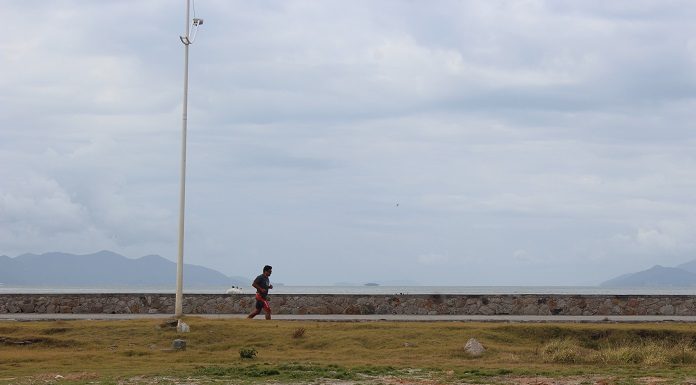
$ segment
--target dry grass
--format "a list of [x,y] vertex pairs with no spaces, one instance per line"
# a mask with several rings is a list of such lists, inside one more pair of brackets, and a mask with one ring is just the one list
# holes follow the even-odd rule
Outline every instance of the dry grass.
[[571,364],[582,362],[583,358],[587,356],[586,349],[584,349],[577,343],[578,342],[568,338],[563,339],[555,339],[544,345],[541,350],[541,357],[544,362]]
[[550,341],[541,348],[541,355],[544,362],[557,363],[575,363],[617,365],[627,365],[638,364],[650,366],[663,366],[675,364],[696,364],[696,348],[692,339],[684,337],[683,339],[675,342],[659,340],[629,341],[622,343],[608,344],[597,349],[591,349],[583,347],[580,341],[572,339],[555,339]]
[[[504,324],[499,323],[429,322],[314,322],[243,320],[215,320],[192,317],[185,319],[193,331],[180,335],[170,328],[160,328],[160,320],[97,321],[61,321],[0,323],[0,384],[11,383],[2,379],[56,373],[91,373],[103,379],[145,375],[189,376],[193,374],[204,376],[238,376],[242,378],[285,375],[287,381],[327,376],[334,378],[353,378],[356,374],[390,373],[417,368],[437,373],[447,373],[454,381],[498,375],[575,375],[579,374],[644,375],[658,373],[675,378],[696,374],[693,364],[696,360],[696,330],[689,324]],[[471,336],[477,338],[488,350],[482,357],[473,358],[462,353],[462,347]],[[169,351],[175,338],[187,339],[187,350],[179,352]],[[241,360],[239,351],[248,348],[258,351],[255,360]],[[16,345],[17,340],[31,343]]]

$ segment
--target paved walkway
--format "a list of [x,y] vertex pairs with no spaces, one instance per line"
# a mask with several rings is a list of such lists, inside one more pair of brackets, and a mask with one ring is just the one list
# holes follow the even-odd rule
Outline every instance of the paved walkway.
[[[493,315],[489,316],[483,315],[344,315],[340,314],[324,315],[273,315],[273,319],[278,320],[307,321],[342,321],[346,322],[361,321],[415,321],[424,322],[447,321],[484,322],[594,322],[598,323],[605,322],[640,323],[645,322],[681,322],[696,323],[696,316],[559,316]],[[171,314],[49,314],[27,313],[17,313],[13,314],[0,314],[0,322],[5,321],[69,320],[120,320],[143,319],[160,319],[173,318]],[[212,319],[242,319],[247,316],[243,314],[196,314],[185,316]],[[254,320],[264,320],[263,315],[259,315]]]

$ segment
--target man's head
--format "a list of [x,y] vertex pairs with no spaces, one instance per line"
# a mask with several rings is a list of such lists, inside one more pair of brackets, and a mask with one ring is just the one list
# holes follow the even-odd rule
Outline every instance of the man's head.
[[265,265],[263,269],[263,271],[264,275],[269,276],[271,275],[272,271],[272,266],[268,265]]

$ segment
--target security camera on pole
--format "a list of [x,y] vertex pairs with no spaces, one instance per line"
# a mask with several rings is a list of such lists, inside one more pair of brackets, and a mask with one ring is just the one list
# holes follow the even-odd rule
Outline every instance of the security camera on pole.
[[[183,258],[184,234],[185,185],[186,159],[187,119],[188,89],[188,77],[189,47],[195,39],[198,27],[203,24],[203,19],[197,18],[190,19],[190,0],[186,0],[186,9],[185,35],[179,37],[185,48],[184,75],[184,92],[183,99],[181,165],[180,197],[179,220],[178,255],[177,264],[177,275],[176,288],[175,311],[175,318],[181,318],[183,314]],[[194,30],[193,37],[191,35],[192,26]]]

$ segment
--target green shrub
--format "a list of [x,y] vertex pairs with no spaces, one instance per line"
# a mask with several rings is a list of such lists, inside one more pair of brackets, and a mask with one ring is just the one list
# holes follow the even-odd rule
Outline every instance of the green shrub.
[[255,358],[258,352],[255,348],[241,348],[239,352],[240,356],[240,358],[245,359],[251,359]]

